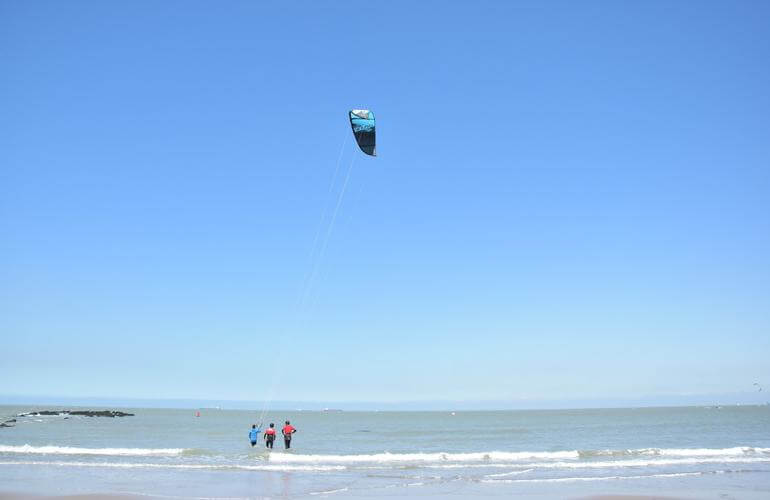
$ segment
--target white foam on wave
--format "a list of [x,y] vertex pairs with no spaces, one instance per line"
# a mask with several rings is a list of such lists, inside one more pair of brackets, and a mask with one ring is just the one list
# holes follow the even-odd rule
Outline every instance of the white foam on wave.
[[31,465],[46,466],[71,467],[113,468],[124,469],[136,469],[140,468],[153,469],[209,470],[243,470],[277,472],[289,472],[293,471],[304,472],[319,472],[344,470],[345,466],[327,466],[319,465],[315,466],[301,465],[219,465],[197,464],[174,464],[140,463],[80,462],[27,461],[0,461],[0,465],[22,465],[27,466]]
[[[617,468],[724,463],[770,463],[770,448],[734,447],[721,449],[663,449],[653,448],[621,451],[601,450],[589,455],[584,452],[572,451],[540,452],[505,452],[499,451],[468,453],[385,453],[354,455],[309,455],[282,453],[271,453],[264,462],[254,466],[259,470],[286,470],[290,467],[297,467],[293,470],[333,470],[402,467],[414,466],[428,468],[477,468],[568,469]],[[164,456],[168,457],[200,454],[199,450],[178,448],[89,448],[58,446],[0,445],[1,454],[127,456],[140,457]],[[199,468],[211,468],[210,464],[202,464]],[[194,463],[183,467],[198,467]]]
[[531,469],[520,470],[494,474],[490,474],[483,476],[486,478],[505,477],[519,475],[531,472],[535,469],[529,468]]
[[272,453],[269,457],[269,462],[284,463],[323,463],[346,464],[369,463],[387,464],[392,463],[430,463],[453,462],[466,463],[483,462],[511,462],[535,459],[544,460],[579,459],[578,451],[541,452],[512,452],[492,451],[490,452],[462,453],[413,453],[397,454],[387,453],[352,455],[299,455],[283,453]]
[[[723,464],[770,463],[770,458],[750,457],[734,457],[732,458],[694,458],[646,459],[603,461],[565,462],[531,462],[520,465],[532,469],[575,469],[651,467],[678,465]],[[482,465],[468,464],[464,465],[456,464],[440,464],[436,465],[426,465],[425,468],[454,468],[458,469],[475,467],[504,468],[513,464],[494,464]]]
[[619,459],[648,457],[653,458],[742,458],[749,457],[770,458],[770,448],[746,447],[731,447],[733,448],[714,449],[700,448],[696,449],[678,448],[665,449],[657,448],[649,448],[625,450],[596,450],[534,451],[520,451],[512,452],[500,451],[457,453],[385,453],[350,455],[310,455],[279,453],[271,453],[269,461],[279,463],[334,464],[381,464],[404,463],[425,464],[448,463],[461,464],[484,463],[488,464],[525,462],[531,460],[544,460],[553,461],[574,460],[577,464],[589,459],[613,457]]
[[706,449],[702,448],[696,449],[653,449],[653,454],[657,454],[661,456],[696,456],[700,457],[707,456],[741,456],[764,455],[770,457],[770,448],[737,447],[732,448],[714,449]]
[[716,448],[648,448],[621,450],[586,450],[578,452],[582,458],[614,456],[618,457],[625,456],[652,456],[675,457],[732,457],[765,455],[770,457],[770,448],[752,447],[746,447]]
[[[277,463],[330,464],[375,464],[379,465],[398,464],[418,464],[428,466],[434,464],[453,464],[452,467],[462,468],[465,464],[480,464],[492,466],[499,464],[519,463],[529,466],[558,467],[582,467],[659,465],[679,463],[709,463],[717,461],[731,462],[734,458],[743,461],[765,461],[770,459],[770,448],[740,447],[719,449],[669,449],[651,448],[631,450],[599,450],[590,452],[573,450],[569,451],[543,452],[508,452],[498,451],[467,453],[406,453],[402,454],[386,453],[354,455],[300,455],[280,453],[270,454],[269,461]],[[616,457],[612,462],[597,462],[590,459]],[[527,463],[533,460],[549,461],[542,464]],[[665,459],[679,459],[675,462],[666,462]]]
[[60,446],[33,446],[26,444],[21,446],[5,445],[0,445],[0,453],[37,454],[72,455],[97,455],[120,456],[176,456],[182,454],[186,450],[181,448],[87,448]]
[[348,487],[343,487],[345,488],[340,488],[336,489],[328,490],[313,492],[309,492],[309,495],[327,495],[339,493],[348,491]]
[[703,472],[686,472],[684,473],[652,474],[648,475],[622,476],[583,477],[550,478],[540,479],[506,479],[502,480],[484,479],[481,480],[482,483],[494,483],[498,484],[503,483],[507,484],[522,483],[547,483],[578,482],[605,481],[618,480],[645,479],[658,478],[669,478],[695,476],[703,475]]

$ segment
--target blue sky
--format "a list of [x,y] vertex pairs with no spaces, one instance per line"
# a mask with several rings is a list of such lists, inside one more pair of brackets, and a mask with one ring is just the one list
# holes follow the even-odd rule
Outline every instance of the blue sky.
[[[281,400],[560,400],[752,391],[754,381],[770,381],[770,35],[767,2],[161,2],[26,2],[0,1],[0,338],[1,394],[262,400],[275,378]],[[378,158],[355,153],[349,136],[335,177],[340,149],[349,133],[346,110],[363,106],[377,113]],[[351,161],[354,165],[323,257],[311,253],[317,228],[325,231]],[[315,265],[319,272],[304,304],[296,300]]]

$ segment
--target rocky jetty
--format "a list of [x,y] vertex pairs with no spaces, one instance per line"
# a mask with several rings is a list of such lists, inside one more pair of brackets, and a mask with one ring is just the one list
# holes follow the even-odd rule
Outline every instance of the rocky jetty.
[[118,417],[135,416],[131,413],[127,413],[119,411],[104,410],[100,411],[86,410],[84,411],[72,411],[66,412],[70,415],[78,415],[92,417],[109,417],[111,418]]
[[[18,414],[17,418],[47,416],[62,416],[67,419],[71,416],[104,417],[110,417],[108,418],[134,416],[134,414],[120,411],[110,410],[42,410]],[[13,418],[0,423],[0,428],[10,427],[14,427],[17,422],[16,418]]]
[[109,410],[44,410],[19,414],[18,417],[45,416],[62,416],[66,415],[94,417],[111,417],[109,418],[119,417],[134,416],[134,414],[119,411]]

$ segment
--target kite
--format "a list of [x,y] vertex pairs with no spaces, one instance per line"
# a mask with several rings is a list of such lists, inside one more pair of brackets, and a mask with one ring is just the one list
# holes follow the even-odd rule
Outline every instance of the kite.
[[375,125],[375,121],[374,114],[369,110],[354,109],[349,112],[349,116],[352,130],[358,145],[365,154],[372,156],[376,156]]

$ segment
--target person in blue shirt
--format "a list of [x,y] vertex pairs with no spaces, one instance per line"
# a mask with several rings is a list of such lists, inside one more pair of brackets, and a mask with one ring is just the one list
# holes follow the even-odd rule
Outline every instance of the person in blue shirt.
[[256,429],[256,425],[252,425],[252,427],[249,433],[249,437],[251,444],[252,447],[256,445],[257,443],[258,437],[260,430]]

